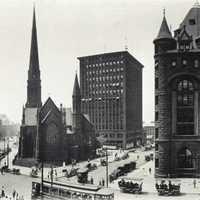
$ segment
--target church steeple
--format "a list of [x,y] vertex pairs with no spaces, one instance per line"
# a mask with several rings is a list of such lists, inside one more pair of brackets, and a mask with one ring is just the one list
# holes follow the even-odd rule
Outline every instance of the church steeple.
[[80,113],[81,111],[81,94],[79,85],[78,80],[77,74],[76,73],[74,84],[72,99],[73,99],[73,113]]
[[30,57],[29,67],[28,76],[27,96],[27,100],[26,107],[40,107],[42,106],[41,97],[41,85],[39,65],[38,47],[37,36],[36,18],[35,13],[35,8],[34,6],[33,13],[32,32],[31,40]]

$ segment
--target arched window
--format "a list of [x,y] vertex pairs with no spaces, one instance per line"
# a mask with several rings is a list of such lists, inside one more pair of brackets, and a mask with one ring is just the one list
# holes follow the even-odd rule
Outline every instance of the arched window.
[[191,168],[195,167],[193,165],[192,152],[186,147],[182,148],[178,153],[177,158],[178,163],[176,164],[178,164],[178,168]]
[[177,83],[177,89],[176,87],[177,93],[177,118],[176,133],[179,135],[193,135],[194,133],[194,90],[193,83],[190,81],[186,79],[182,80]]

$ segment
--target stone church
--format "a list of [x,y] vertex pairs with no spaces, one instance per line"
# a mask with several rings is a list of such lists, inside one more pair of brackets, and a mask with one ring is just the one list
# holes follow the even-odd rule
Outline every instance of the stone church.
[[33,18],[30,57],[27,86],[27,101],[25,106],[23,109],[22,123],[20,129],[19,148],[18,153],[13,161],[15,165],[27,166],[29,167],[37,165],[38,163],[42,161],[47,164],[61,165],[64,163],[71,163],[73,159],[78,161],[87,159],[95,156],[97,142],[95,136],[95,132],[93,124],[89,120],[89,118],[81,113],[81,94],[77,76],[75,78],[72,98],[73,100],[72,127],[66,127],[66,114],[61,104],[60,108],[57,107],[51,98],[48,98],[46,102],[42,106],[41,95],[41,85],[38,50],[37,37],[35,10],[34,9]]
[[155,177],[200,177],[200,6],[197,2],[189,11],[181,23],[179,27],[175,30],[173,36],[168,26],[165,14],[158,34],[154,41],[155,49],[155,133]]

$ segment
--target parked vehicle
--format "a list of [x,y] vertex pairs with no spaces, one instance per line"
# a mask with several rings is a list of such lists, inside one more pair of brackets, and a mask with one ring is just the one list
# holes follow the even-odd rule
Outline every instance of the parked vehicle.
[[87,183],[88,181],[88,172],[89,172],[88,168],[81,168],[83,169],[79,169],[77,172],[78,182],[81,183]]
[[128,155],[130,154],[127,153],[123,154],[121,158],[123,159],[121,160],[124,160],[128,158],[130,156]]
[[77,175],[77,172],[79,168],[73,168],[75,167],[71,168],[71,169],[67,175],[68,179],[69,178],[73,176]]
[[88,163],[86,166],[86,168],[90,171],[97,169],[97,165],[95,163],[91,164],[93,163]]
[[102,159],[100,161],[102,166],[106,166],[107,164],[106,160]]
[[149,155],[145,155],[145,161],[147,161],[147,162],[151,160],[150,156]]

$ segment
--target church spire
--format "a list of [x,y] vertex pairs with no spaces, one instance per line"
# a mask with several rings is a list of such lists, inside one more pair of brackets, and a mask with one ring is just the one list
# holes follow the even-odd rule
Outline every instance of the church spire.
[[73,92],[72,99],[73,97],[73,113],[80,113],[81,111],[81,94],[79,85],[78,80],[77,74],[76,74],[74,83]]
[[34,71],[32,72],[39,71],[39,61],[38,50],[37,33],[36,21],[35,10],[35,6],[33,10],[33,14],[32,31],[31,45],[30,54],[30,59],[29,70],[30,70]]
[[169,29],[165,15],[165,8],[163,11],[163,20],[159,31],[158,35],[156,39],[171,39],[172,37],[171,31]]
[[38,47],[37,36],[36,17],[35,12],[35,8],[34,6],[33,12],[32,31],[31,41],[30,56],[29,68],[28,75],[27,97],[27,99],[26,107],[41,107],[42,103],[41,102],[41,94],[40,75],[39,64]]

